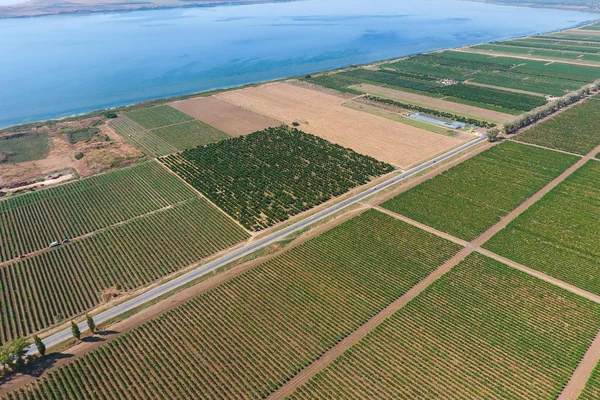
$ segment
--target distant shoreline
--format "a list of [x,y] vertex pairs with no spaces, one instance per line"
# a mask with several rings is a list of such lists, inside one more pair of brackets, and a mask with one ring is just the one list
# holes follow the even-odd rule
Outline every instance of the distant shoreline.
[[[87,15],[103,13],[117,13],[139,11],[162,10],[182,8],[208,8],[212,7],[246,5],[272,3],[280,3],[300,1],[302,0],[185,0],[163,0],[133,1],[130,3],[107,3],[87,4],[70,3],[69,8],[63,6],[38,4],[37,0],[31,0],[26,2],[14,5],[0,6],[0,19],[28,18],[69,15]],[[194,1],[198,1],[191,4],[189,4]]]

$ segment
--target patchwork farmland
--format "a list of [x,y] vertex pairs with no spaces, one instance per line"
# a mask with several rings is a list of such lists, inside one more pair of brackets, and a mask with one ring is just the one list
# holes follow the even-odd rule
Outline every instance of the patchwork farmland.
[[0,232],[0,260],[7,261],[46,248],[54,241],[61,241],[66,238],[74,238],[142,215],[196,197],[194,192],[157,162],[148,162],[138,166],[84,179],[76,182],[16,197],[0,202],[0,220],[3,228]]
[[466,240],[472,240],[496,223],[503,217],[577,161],[578,157],[510,142],[505,142],[468,160],[437,176],[381,204],[385,208]]
[[132,111],[114,121],[110,121],[110,126],[127,139],[147,153],[158,156],[170,154],[178,151],[215,142],[229,138],[227,134],[213,127],[195,119],[167,105],[166,105]]
[[280,120],[288,124],[298,123],[300,129],[334,143],[401,168],[408,168],[432,158],[462,144],[464,140],[437,134],[394,121],[342,106],[347,100],[346,98],[325,93],[286,83],[274,83],[218,94],[217,98],[235,105],[272,118]]
[[[369,211],[210,291],[117,339],[43,378],[35,385],[12,395],[10,399],[40,397],[51,399],[65,398],[74,399],[92,398],[99,392],[106,398],[151,398],[155,397],[182,398],[193,397],[200,393],[209,398],[263,398],[365,321],[373,314],[401,295],[458,251],[458,246],[375,211]],[[173,329],[183,325],[186,329]]]
[[560,114],[533,127],[518,135],[517,140],[542,146],[578,154],[585,155],[600,144],[600,128],[597,123],[600,118],[600,99],[597,94],[596,96],[581,103],[565,111]]
[[[584,384],[600,357],[599,225],[600,167],[597,146],[599,67],[578,64],[599,58],[593,30],[576,29],[569,32],[420,55],[191,98],[163,100],[114,110],[82,120],[57,121],[53,131],[71,141],[114,147],[130,146],[137,157],[107,161],[113,172],[84,179],[67,174],[74,182],[0,200],[0,399],[292,398],[340,398],[557,399],[598,397],[600,364]],[[85,323],[84,313],[92,311],[103,331],[87,333],[67,352],[31,358],[23,368],[16,353],[20,338],[41,334],[51,348],[76,333],[56,324]],[[10,152],[19,157],[45,157],[40,142]],[[498,143],[482,143],[490,129],[499,128]],[[302,212],[320,205],[320,210],[303,219]],[[344,201],[324,203],[352,190]],[[26,133],[37,134],[49,126],[37,126]],[[135,161],[133,168],[116,169]]]
[[460,399],[552,399],[557,397],[600,326],[600,306],[480,255],[472,255],[431,286],[420,296],[377,328],[364,340],[349,350],[329,367],[292,395],[291,399],[395,398],[400,399],[429,398]]
[[595,294],[600,294],[600,248],[597,243],[600,232],[600,222],[598,218],[600,207],[600,162],[590,161],[573,174],[502,231],[492,238],[485,247],[501,255],[505,256],[526,266],[543,272]]
[[0,325],[0,343],[37,332],[74,317],[101,304],[113,295],[119,295],[148,285],[210,255],[247,239],[249,235],[240,227],[203,199],[195,197],[148,215],[141,216],[126,223],[60,247],[51,251],[43,252],[0,268],[0,307],[2,318]]
[[297,130],[285,127],[273,128],[210,145],[185,151],[180,154],[162,159],[162,162],[248,229],[258,231],[340,195],[357,186],[367,183],[370,179],[394,171],[392,166]]

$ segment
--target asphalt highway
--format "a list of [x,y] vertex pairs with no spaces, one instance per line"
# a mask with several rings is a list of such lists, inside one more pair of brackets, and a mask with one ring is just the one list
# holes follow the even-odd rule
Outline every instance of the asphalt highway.
[[[143,305],[191,282],[215,270],[267,246],[311,225],[336,213],[343,209],[363,200],[429,168],[437,163],[444,161],[486,140],[486,135],[476,139],[394,177],[376,186],[325,209],[302,220],[238,249],[152,289],[136,297],[99,314],[93,317],[97,325]],[[71,328],[67,328],[42,340],[48,349],[72,338]],[[33,345],[27,350],[29,355],[37,354],[37,347]],[[82,332],[88,329],[86,322],[78,324]]]

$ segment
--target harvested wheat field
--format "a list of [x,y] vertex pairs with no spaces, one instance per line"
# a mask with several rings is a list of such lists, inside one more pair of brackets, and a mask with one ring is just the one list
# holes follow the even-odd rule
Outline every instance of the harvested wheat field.
[[235,106],[229,103],[221,101],[213,97],[199,97],[195,98],[176,102],[169,104],[174,108],[190,116],[199,120],[232,136],[238,136],[247,134],[264,129],[281,125],[281,122],[249,111]]
[[344,99],[340,97],[284,83],[272,83],[255,87],[227,92],[216,95],[218,99],[257,113],[277,119],[289,124],[299,122],[302,130],[353,150],[403,168],[411,167],[464,143],[462,140],[437,134],[367,113],[343,107]]
[[404,101],[444,111],[451,112],[466,116],[498,123],[505,123],[516,118],[512,115],[454,102],[413,93],[367,84],[360,84],[352,87],[362,92],[370,94],[377,95],[400,101]]

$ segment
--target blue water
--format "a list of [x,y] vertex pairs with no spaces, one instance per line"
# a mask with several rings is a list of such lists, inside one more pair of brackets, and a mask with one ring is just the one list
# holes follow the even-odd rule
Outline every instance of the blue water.
[[519,8],[456,0],[305,0],[295,2],[82,15],[70,15],[0,20],[0,126],[58,117],[160,97],[166,97],[308,73],[320,70],[396,57],[419,52],[551,31],[576,25],[597,18],[594,14],[561,10]]

